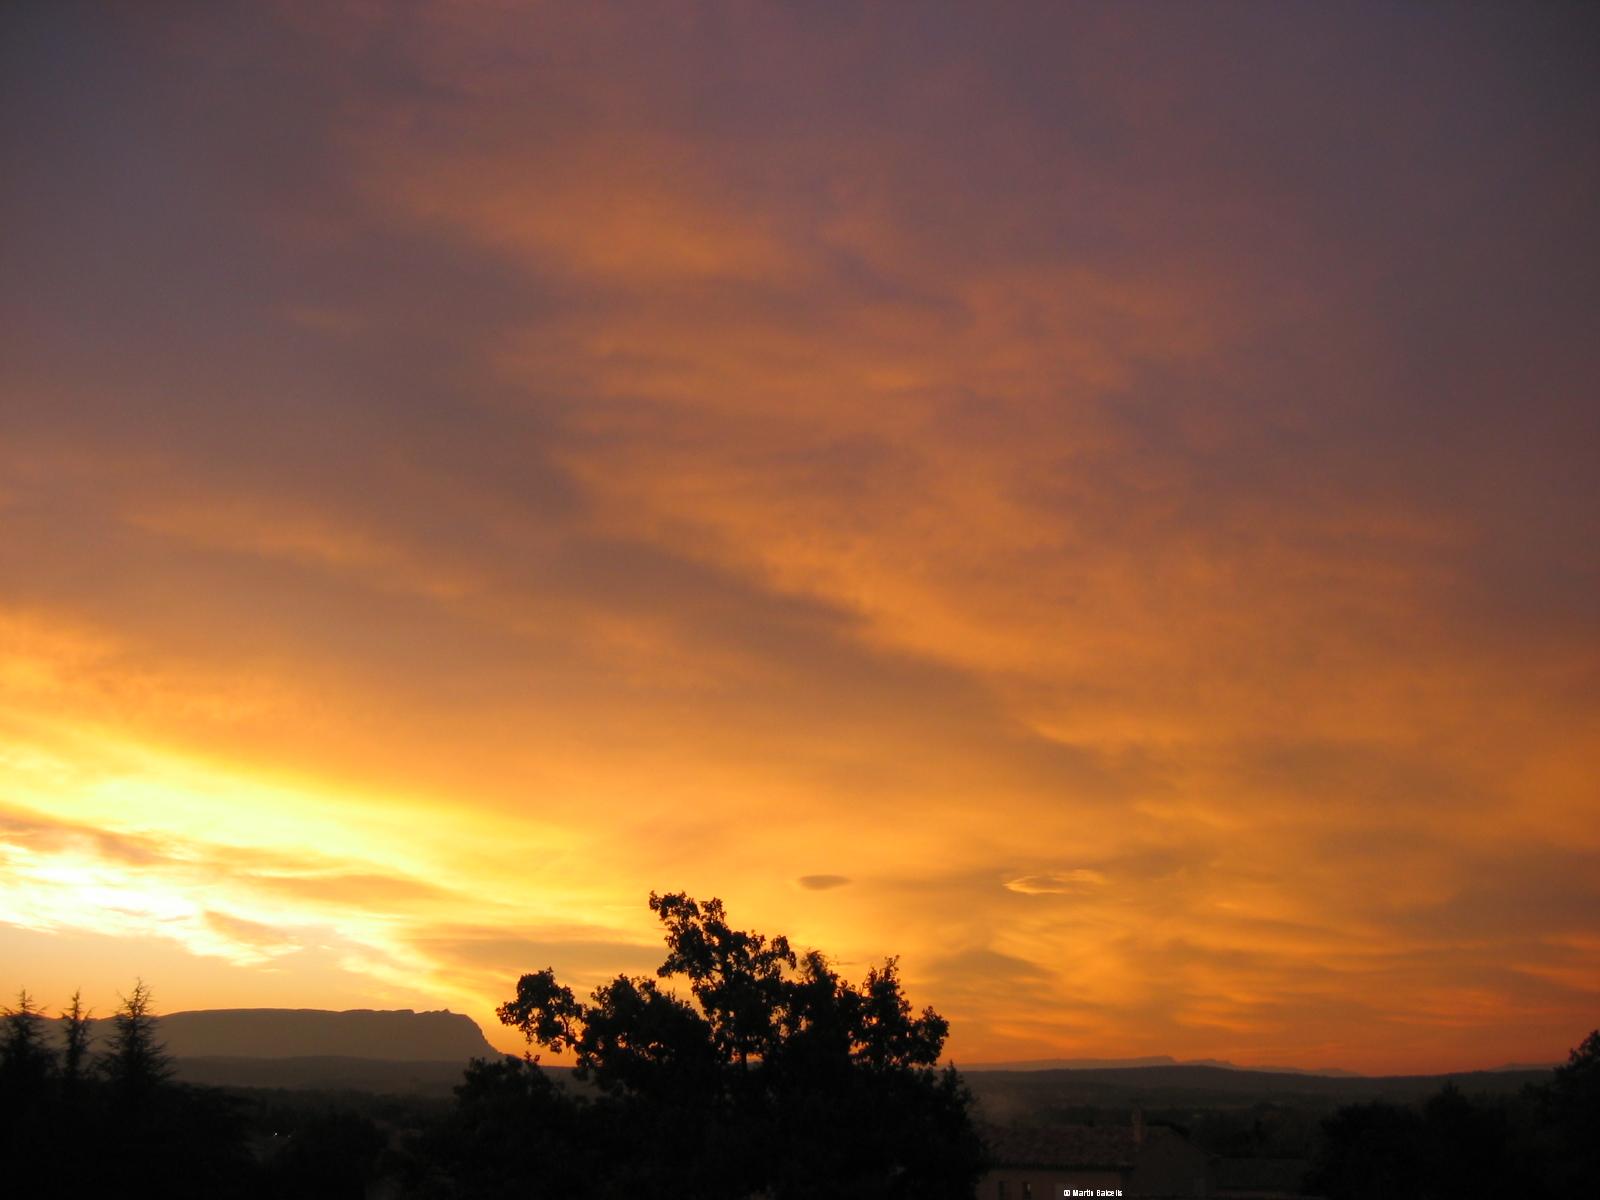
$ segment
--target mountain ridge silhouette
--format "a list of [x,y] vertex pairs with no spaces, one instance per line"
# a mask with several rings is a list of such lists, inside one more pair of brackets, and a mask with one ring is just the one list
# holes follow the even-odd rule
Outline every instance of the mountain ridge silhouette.
[[[211,1058],[244,1059],[334,1058],[416,1062],[446,1062],[464,1064],[473,1057],[496,1058],[500,1053],[485,1038],[480,1027],[467,1015],[446,1010],[379,1009],[241,1008],[188,1010],[159,1015],[157,1033],[168,1054],[177,1059]],[[97,1044],[110,1034],[111,1020],[99,1017],[91,1023],[91,1040]]]
[[961,1064],[962,1070],[1019,1072],[1054,1070],[1115,1070],[1150,1067],[1207,1067],[1236,1071],[1272,1074],[1310,1075],[1338,1078],[1362,1078],[1361,1073],[1335,1067],[1308,1068],[1271,1065],[1241,1065],[1230,1061],[1209,1058],[1180,1060],[1168,1054],[1125,1058],[1058,1058]]

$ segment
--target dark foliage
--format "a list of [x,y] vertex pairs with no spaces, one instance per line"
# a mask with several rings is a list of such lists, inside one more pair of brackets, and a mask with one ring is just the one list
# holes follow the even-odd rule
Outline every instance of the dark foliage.
[[[51,1022],[25,992],[0,1017],[0,1151],[5,1193],[47,1199],[115,1194],[254,1200],[356,1200],[374,1193],[425,1200],[598,1200],[645,1195],[672,1200],[816,1200],[826,1197],[969,1197],[985,1161],[970,1119],[972,1097],[955,1071],[936,1069],[947,1029],[932,1010],[912,1011],[892,960],[851,986],[820,955],[729,927],[720,903],[652,896],[667,933],[667,957],[656,978],[617,977],[581,1002],[547,970],[524,976],[500,1015],[538,1045],[572,1051],[577,1082],[564,1085],[531,1058],[473,1062],[451,1102],[350,1093],[201,1088],[175,1083],[143,984],[123,1001],[104,1052],[93,1055],[79,1001]],[[1306,1190],[1333,1200],[1507,1196],[1554,1200],[1600,1195],[1600,1035],[1597,1030],[1544,1085],[1471,1096],[1452,1085],[1421,1101],[1347,1104],[1322,1122]],[[1298,1158],[1314,1111],[1266,1103],[1196,1116],[1196,1135],[1214,1154]],[[684,980],[687,996],[666,985]]]
[[1545,1178],[1553,1196],[1593,1196],[1600,1193],[1600,1030],[1595,1030],[1570,1054],[1568,1062],[1557,1070],[1551,1083],[1537,1092],[1541,1155],[1545,1163]]
[[5,1009],[3,1029],[0,1033],[0,1084],[9,1096],[40,1090],[54,1070],[54,1056],[46,1040],[46,1020],[27,992],[19,993],[18,1007]]
[[[969,1197],[983,1166],[983,1150],[969,1118],[971,1096],[953,1069],[936,1069],[948,1024],[930,1009],[912,1012],[892,958],[855,987],[839,977],[820,953],[797,954],[783,937],[770,938],[729,926],[722,904],[672,893],[649,900],[664,927],[667,955],[655,978],[618,976],[581,1002],[547,970],[525,975],[498,1015],[535,1044],[575,1055],[577,1078],[598,1092],[584,1099],[545,1084],[536,1062],[481,1067],[462,1088],[451,1161],[463,1194],[693,1197],[708,1200],[767,1195],[779,1200],[859,1196]],[[513,1102],[522,1114],[519,1134],[502,1123]],[[673,978],[687,983],[687,997],[662,985]],[[515,1101],[489,1102],[509,1093]]]
[[4,1161],[7,1186],[20,1196],[73,1198],[129,1192],[181,1198],[254,1196],[252,1169],[238,1107],[223,1097],[172,1084],[169,1065],[158,1040],[148,991],[141,982],[118,1010],[108,1052],[91,1063],[87,1039],[87,1017],[76,997],[60,1020],[60,1045],[47,1034],[48,1023],[27,997],[5,1013],[0,1042],[0,1161]]
[[1297,1159],[1307,1158],[1319,1123],[1319,1113],[1282,1102],[1259,1101],[1247,1108],[1230,1107],[1199,1111],[1194,1110],[1151,1108],[1145,1114],[1151,1124],[1181,1125],[1185,1120],[1191,1121],[1190,1138],[1207,1152],[1223,1157]]
[[361,1200],[364,1196],[387,1138],[373,1121],[351,1110],[331,1108],[309,1114],[271,1113],[271,1140],[262,1142],[256,1169],[259,1195],[277,1200]]
[[1370,1200],[1398,1200],[1422,1195],[1422,1120],[1415,1111],[1380,1101],[1343,1107],[1324,1123],[1325,1145],[1313,1178],[1315,1190],[1330,1197],[1364,1197]]
[[82,1007],[81,993],[75,992],[71,999],[69,1007],[57,1018],[60,1028],[62,1050],[61,1069],[63,1085],[70,1092],[79,1084],[89,1066],[90,1013]]
[[157,1019],[152,1011],[149,990],[141,979],[112,1018],[113,1028],[109,1049],[100,1064],[103,1075],[123,1105],[132,1108],[148,1099],[172,1076],[171,1062],[157,1036]]
[[1326,1120],[1309,1187],[1332,1200],[1382,1200],[1392,1197],[1465,1200],[1513,1195],[1531,1200],[1563,1200],[1600,1195],[1600,1034],[1591,1033],[1547,1085],[1528,1087],[1520,1097],[1470,1097],[1451,1084],[1415,1107],[1379,1102],[1345,1106]]
[[506,1198],[580,1197],[591,1193],[583,1171],[602,1149],[593,1123],[582,1120],[583,1110],[542,1071],[529,1061],[507,1057],[495,1062],[474,1061],[457,1091],[457,1103],[447,1119],[420,1139],[406,1165],[409,1194],[430,1200],[461,1197]]
[[666,932],[667,956],[656,977],[617,977],[581,1002],[547,970],[524,976],[499,1015],[538,1045],[574,1053],[576,1085],[565,1088],[531,1058],[472,1063],[446,1112],[394,1112],[333,1097],[326,1103],[179,1084],[161,1042],[148,988],[139,982],[114,1016],[104,1052],[90,1054],[88,1015],[75,997],[53,1028],[25,993],[0,1026],[0,1152],[9,1191],[46,1200],[111,1193],[252,1200],[358,1198],[380,1181],[389,1193],[427,1200],[654,1197],[664,1200],[802,1200],[856,1197],[970,1197],[984,1157],[969,1117],[971,1096],[953,1069],[936,1069],[948,1026],[933,1010],[912,1011],[891,959],[853,987],[817,953],[797,954],[787,942],[731,928],[719,903],[672,895],[650,898]]

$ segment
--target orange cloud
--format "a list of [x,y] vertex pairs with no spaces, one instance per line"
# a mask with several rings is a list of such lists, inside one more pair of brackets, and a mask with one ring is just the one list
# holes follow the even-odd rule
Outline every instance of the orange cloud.
[[[1450,43],[1501,72],[1389,71],[1418,29],[1359,29],[1325,13],[1311,36],[1241,12],[1154,26],[1135,15],[1045,10],[931,16],[911,39],[893,13],[807,15],[760,4],[716,15],[437,4],[397,11],[284,3],[243,14],[124,15],[117,59],[74,39],[7,77],[8,105],[45,131],[2,198],[15,239],[0,303],[0,718],[4,934],[68,988],[110,930],[172,974],[156,983],[175,1008],[263,995],[461,1007],[486,1020],[519,970],[554,964],[583,982],[649,966],[651,888],[723,895],[736,918],[830,952],[852,971],[897,952],[915,992],[951,1015],[958,1059],[1157,1053],[1377,1069],[1438,1069],[1555,1057],[1592,1023],[1596,975],[1593,751],[1599,719],[1589,305],[1583,147],[1592,75],[1564,51],[1533,81],[1472,21]],[[1278,49],[1238,79],[1216,76],[1246,34]],[[1474,153],[1433,132],[1437,112],[1477,113]],[[42,986],[13,955],[0,985]]]

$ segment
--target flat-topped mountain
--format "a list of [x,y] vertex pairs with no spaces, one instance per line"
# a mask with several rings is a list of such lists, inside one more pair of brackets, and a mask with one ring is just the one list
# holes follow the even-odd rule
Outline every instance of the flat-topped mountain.
[[[216,1009],[160,1014],[157,1035],[174,1058],[281,1058],[332,1057],[465,1064],[469,1058],[498,1056],[472,1018],[450,1011],[273,1009]],[[109,1034],[109,1021],[95,1021],[95,1038]]]

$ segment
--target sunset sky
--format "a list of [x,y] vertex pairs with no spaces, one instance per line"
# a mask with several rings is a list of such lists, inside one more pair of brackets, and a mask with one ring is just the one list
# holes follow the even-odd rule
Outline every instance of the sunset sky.
[[452,1007],[519,1051],[491,1014],[521,972],[549,966],[580,989],[660,963],[650,890],[722,896],[736,923],[826,950],[849,978],[898,953],[910,996],[950,1018],[955,1061],[1162,1054],[1398,1073],[1560,1060],[1600,1019],[1600,11],[1559,5],[548,3],[37,3],[0,14],[0,987],[58,1007],[76,986],[103,1013],[142,975],[158,1006]]

